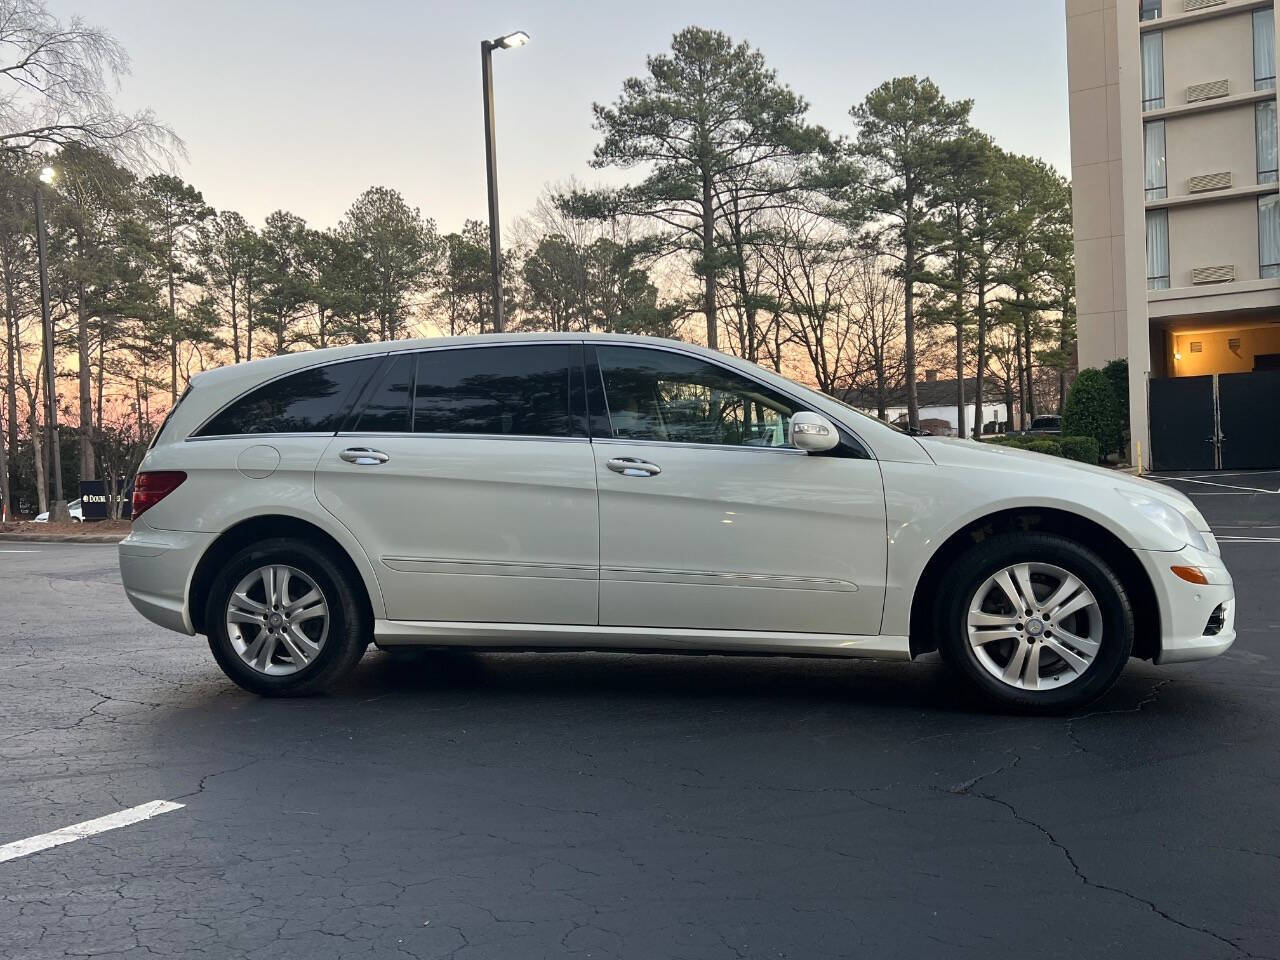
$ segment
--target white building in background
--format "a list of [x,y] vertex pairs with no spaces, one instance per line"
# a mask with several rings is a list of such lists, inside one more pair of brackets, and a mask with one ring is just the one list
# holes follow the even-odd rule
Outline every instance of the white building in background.
[[[958,436],[957,380],[938,380],[936,370],[926,371],[926,380],[917,384],[917,399],[921,429],[930,435]],[[1004,433],[1009,429],[1008,408],[1001,393],[988,379],[984,384],[984,401],[982,407],[984,433]],[[886,421],[904,427],[907,420],[907,407],[905,390],[890,396],[886,409]],[[845,402],[874,417],[878,415],[874,396],[858,392],[849,392],[844,398]],[[965,401],[966,421],[971,433],[976,399],[976,379],[971,377],[965,379]]]

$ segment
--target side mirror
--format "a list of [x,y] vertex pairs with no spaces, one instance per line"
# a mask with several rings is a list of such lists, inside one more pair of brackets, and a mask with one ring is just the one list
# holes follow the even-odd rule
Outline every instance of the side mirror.
[[794,414],[790,422],[789,439],[791,445],[807,452],[822,452],[834,448],[839,442],[839,434],[837,429],[828,419],[816,413],[804,411]]

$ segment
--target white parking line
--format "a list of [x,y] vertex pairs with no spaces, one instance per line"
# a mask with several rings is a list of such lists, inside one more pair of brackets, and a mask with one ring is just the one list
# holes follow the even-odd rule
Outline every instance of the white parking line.
[[41,552],[36,550],[18,549],[0,549],[0,553],[11,554],[15,554],[36,553]]
[[1243,472],[1217,472],[1186,477],[1154,477],[1153,479],[1173,481],[1231,477],[1252,477],[1270,475],[1278,471],[1245,471]]
[[1234,543],[1254,542],[1263,543],[1280,543],[1280,537],[1253,537],[1231,536],[1217,536],[1216,538],[1219,542]]
[[6,844],[0,847],[0,862],[4,862],[104,832],[144,821],[160,814],[183,808],[183,804],[162,800],[157,800],[101,817],[59,829],[51,832]]
[[1210,481],[1191,478],[1154,478],[1166,483],[1183,482],[1199,484],[1214,487],[1218,487],[1231,490],[1277,495],[1280,491],[1262,488],[1210,482]]

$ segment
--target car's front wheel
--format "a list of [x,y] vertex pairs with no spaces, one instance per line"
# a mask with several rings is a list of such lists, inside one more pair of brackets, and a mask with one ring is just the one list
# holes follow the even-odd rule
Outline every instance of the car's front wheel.
[[992,537],[976,545],[955,563],[940,595],[938,617],[940,651],[948,663],[989,699],[1027,712],[1055,712],[1077,708],[1095,699],[1112,686],[1131,653],[1134,629],[1132,607],[1122,584],[1108,564],[1093,551],[1069,539],[1054,534],[1010,533]]
[[215,580],[208,596],[205,619],[211,651],[224,672],[241,687],[264,696],[303,695],[323,690],[349,671],[360,658],[369,641],[359,600],[344,570],[327,551],[302,540],[281,537],[252,544],[233,556]]

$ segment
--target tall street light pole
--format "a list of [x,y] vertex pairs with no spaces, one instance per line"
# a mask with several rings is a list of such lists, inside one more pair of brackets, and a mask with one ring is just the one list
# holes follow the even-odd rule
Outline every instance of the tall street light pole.
[[505,328],[504,308],[501,275],[501,254],[496,157],[493,87],[492,78],[492,52],[496,49],[510,49],[522,46],[529,41],[529,35],[521,30],[494,39],[481,41],[482,76],[489,216],[492,292],[494,308],[494,332],[503,332]]
[[[35,205],[43,332],[45,353],[46,387],[50,436],[50,452],[53,471],[53,502],[50,507],[49,518],[52,522],[70,522],[70,516],[63,489],[57,410],[56,385],[56,364],[47,275],[47,240],[42,201],[43,188],[37,187],[35,191]],[[42,168],[39,179],[46,185],[53,183],[55,172],[51,166]]]

